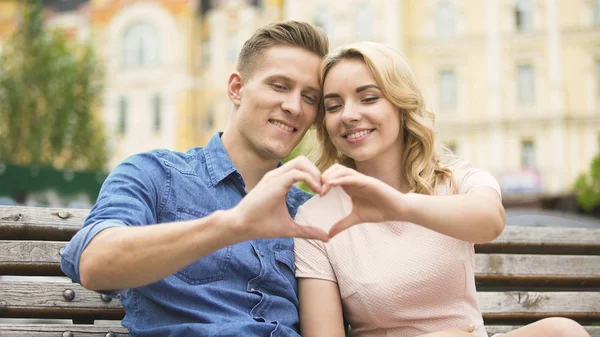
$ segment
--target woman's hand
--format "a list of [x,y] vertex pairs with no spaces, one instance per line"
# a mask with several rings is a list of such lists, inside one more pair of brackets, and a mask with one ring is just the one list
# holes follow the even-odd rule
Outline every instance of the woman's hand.
[[452,328],[441,331],[430,333],[422,335],[416,337],[473,337],[472,333],[475,329],[475,325],[471,325],[469,326]]
[[352,200],[352,210],[350,214],[333,225],[329,232],[330,238],[344,230],[354,225],[367,222],[379,222],[401,220],[403,211],[403,202],[404,194],[390,186],[379,180],[342,165],[336,164],[323,173],[322,178],[322,195],[326,194],[332,186],[339,186],[349,195]]

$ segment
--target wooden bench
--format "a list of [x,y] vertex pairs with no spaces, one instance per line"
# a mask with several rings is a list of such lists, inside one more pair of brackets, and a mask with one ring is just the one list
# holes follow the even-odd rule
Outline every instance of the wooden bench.
[[[572,228],[507,227],[502,235],[492,243],[476,246],[476,278],[479,302],[490,334],[504,332],[545,317],[560,316],[572,318],[583,324],[592,336],[600,337],[600,229]],[[44,282],[28,279],[15,281],[14,276],[61,276],[59,251],[82,225],[88,210],[0,206],[0,320],[6,318],[67,319],[69,324],[19,323],[0,323],[0,337],[19,336],[127,336],[127,330],[118,324],[124,313],[119,302],[85,289],[76,283]],[[93,324],[99,320],[115,320],[101,325]]]

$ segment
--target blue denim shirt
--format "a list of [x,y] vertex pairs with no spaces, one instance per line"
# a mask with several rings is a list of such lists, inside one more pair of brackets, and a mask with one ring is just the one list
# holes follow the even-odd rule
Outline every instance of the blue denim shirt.
[[[219,250],[197,261],[174,274],[159,281],[139,288],[119,290],[111,293],[121,300],[127,314],[121,323],[135,336],[299,336],[297,285],[294,275],[293,239],[259,239],[240,243]],[[136,226],[201,218],[217,210],[233,208],[245,195],[245,185],[241,175],[234,166],[221,142],[220,135],[216,134],[204,148],[194,148],[184,154],[165,150],[157,150],[131,156],[113,170],[103,185],[97,201],[81,229],[73,238],[62,253],[61,269],[74,280],[80,283],[79,266],[80,257],[87,244],[102,230],[118,226]],[[291,215],[295,217],[296,209],[311,196],[295,187],[287,195],[286,201]]]

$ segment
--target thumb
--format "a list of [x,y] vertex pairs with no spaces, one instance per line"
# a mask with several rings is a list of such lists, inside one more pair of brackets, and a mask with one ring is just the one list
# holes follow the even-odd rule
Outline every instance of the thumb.
[[354,211],[347,216],[341,219],[330,228],[329,233],[329,237],[333,237],[341,232],[346,229],[354,225],[361,223],[360,219]]
[[459,330],[471,333],[472,332],[475,330],[475,324],[472,324],[468,326],[461,326],[456,328],[459,329]]

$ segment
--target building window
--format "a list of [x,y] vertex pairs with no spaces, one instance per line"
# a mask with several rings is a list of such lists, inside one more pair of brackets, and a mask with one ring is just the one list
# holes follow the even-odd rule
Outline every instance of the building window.
[[448,141],[444,143],[446,147],[452,154],[456,155],[458,150],[457,143],[454,141]]
[[357,9],[356,16],[356,26],[357,38],[360,40],[369,40],[373,38],[374,15],[372,5],[365,3],[360,3]]
[[596,63],[596,72],[597,80],[596,78],[597,86],[597,92],[599,97],[600,95],[600,61],[599,59]]
[[437,11],[437,33],[440,38],[446,38],[451,37],[455,35],[455,13],[453,5],[450,3],[445,2],[439,4]]
[[234,61],[237,59],[239,52],[239,48],[238,39],[236,34],[231,34],[228,39],[227,54],[227,59],[230,61]]
[[531,140],[523,140],[521,143],[521,163],[522,167],[527,168],[535,168],[536,166],[535,155],[535,145],[533,141]]
[[262,0],[251,0],[251,5],[255,7],[260,10],[262,10],[264,7],[264,1]]
[[213,130],[215,122],[214,110],[211,105],[211,107],[209,107],[205,115],[204,126],[204,130],[210,132]]
[[456,73],[452,70],[444,70],[439,72],[440,94],[440,105],[443,107],[454,107],[456,104]]
[[209,11],[214,8],[213,7],[212,0],[202,0],[200,1],[201,5],[197,8],[199,8],[201,15],[206,15],[208,11]]
[[127,67],[132,66],[143,66],[154,65],[159,62],[159,51],[160,49],[158,36],[154,27],[147,23],[139,23],[130,27],[125,34],[122,43],[122,65]]
[[202,53],[201,51],[202,58],[202,62],[203,66],[209,66],[211,62],[211,53],[210,46],[211,48],[210,41],[211,40],[207,40],[202,43]]
[[519,101],[523,103],[530,103],[534,101],[534,74],[533,67],[528,64],[524,65],[520,65],[518,68],[518,91]]
[[162,125],[162,99],[160,95],[156,94],[154,96],[152,100],[153,120],[153,128],[154,132],[160,132]]
[[128,107],[128,103],[125,97],[120,97],[118,103],[118,112],[117,129],[117,133],[122,135],[126,133],[127,129],[127,119]]
[[315,25],[323,29],[330,39],[332,38],[333,30],[332,32],[333,22],[333,18],[329,9],[330,8],[321,8],[316,11],[317,15],[315,19]]
[[531,0],[518,0],[516,6],[515,11],[515,15],[517,30],[521,32],[531,31],[533,27],[533,17],[532,4]]

